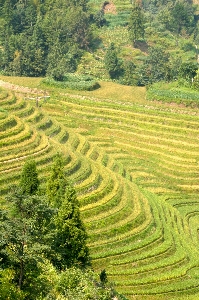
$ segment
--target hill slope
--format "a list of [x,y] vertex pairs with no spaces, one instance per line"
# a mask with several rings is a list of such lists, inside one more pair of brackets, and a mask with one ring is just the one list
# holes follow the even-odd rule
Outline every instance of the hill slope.
[[[105,268],[109,279],[115,282],[116,289],[131,299],[185,299],[196,299],[199,291],[198,282],[199,277],[198,240],[199,215],[198,182],[199,167],[198,163],[199,111],[171,104],[164,104],[145,101],[145,88],[126,87],[109,83],[101,83],[102,88],[95,92],[83,92],[76,94],[68,90],[49,90],[51,98],[39,100],[39,108],[36,104],[35,95],[30,95],[31,90],[14,91],[1,89],[0,96],[0,142],[1,146],[0,183],[1,199],[18,180],[22,164],[28,156],[33,156],[37,163],[40,177],[44,186],[49,170],[49,164],[56,152],[61,151],[67,159],[66,171],[70,179],[76,187],[83,217],[89,237],[88,241],[93,261],[93,268],[99,272]],[[122,97],[116,92],[123,89]]]

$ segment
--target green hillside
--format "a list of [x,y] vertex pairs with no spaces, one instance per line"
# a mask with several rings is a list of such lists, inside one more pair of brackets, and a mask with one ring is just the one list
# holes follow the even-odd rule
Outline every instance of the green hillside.
[[38,108],[34,98],[37,94],[42,96],[42,84],[36,94],[31,94],[39,83],[39,79],[12,78],[11,83],[31,82],[32,87],[28,91],[19,87],[14,91],[2,88],[0,95],[0,141],[1,147],[0,182],[1,200],[18,181],[21,168],[27,157],[35,157],[43,187],[49,174],[50,163],[57,152],[62,152],[67,161],[65,168],[69,179],[75,186],[80,203],[81,213],[89,236],[88,243],[92,259],[93,267],[98,273],[105,268],[109,279],[115,283],[115,288],[129,299],[197,299],[199,292],[198,282],[199,278],[198,237],[199,221],[198,177],[199,169],[198,160],[199,112],[197,108],[193,109],[174,104],[166,104],[145,100],[145,88],[127,87],[116,84],[101,82],[101,88],[91,92],[76,92],[68,90],[49,89],[50,98],[40,98]]
[[9,1],[1,0],[0,15],[0,72],[4,75],[15,76],[48,77],[61,81],[65,80],[65,75],[69,73],[76,73],[80,75],[92,75],[94,79],[107,80],[113,80],[121,84],[143,86],[161,81],[178,81],[182,86],[186,83],[191,84],[191,79],[196,77],[198,66],[198,50],[199,44],[198,21],[198,7],[197,2],[180,0],[160,1],[144,0],[126,1],[116,0],[111,1],[91,0],[70,0],[21,1],[15,0]]
[[[75,188],[80,205],[81,214],[88,237],[87,241],[95,274],[107,274],[109,282],[113,282],[116,291],[128,299],[149,300],[197,300],[199,296],[199,152],[199,22],[199,1],[171,0],[114,0],[110,1],[92,0],[53,0],[36,1],[0,0],[0,207],[6,209],[5,197],[18,185],[23,164],[31,157],[36,162],[40,183],[40,193],[44,193],[54,157],[59,153],[64,156],[66,177]],[[43,299],[42,294],[36,300],[86,300],[95,298],[73,299],[66,295],[62,297],[56,284],[61,279],[49,263],[44,267],[49,269],[45,275],[50,283],[52,294]],[[5,292],[13,289],[8,285],[12,280],[12,271],[0,266]],[[72,270],[74,276],[79,276],[89,282],[89,273]],[[106,293],[106,287],[92,276],[92,283],[96,289],[100,286]],[[0,300],[18,300],[16,295],[3,299],[0,287]],[[111,287],[107,286],[107,293],[111,292]],[[30,299],[24,294],[23,299]],[[114,295],[112,300],[119,300]]]

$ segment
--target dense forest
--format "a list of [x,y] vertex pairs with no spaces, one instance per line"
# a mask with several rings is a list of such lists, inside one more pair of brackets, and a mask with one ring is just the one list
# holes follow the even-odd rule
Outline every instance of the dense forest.
[[[1,0],[0,21],[0,41],[1,45],[0,52],[0,67],[3,74],[19,76],[47,76],[59,81],[64,80],[64,74],[77,72],[84,73],[84,67],[82,63],[89,54],[94,57],[96,61],[90,61],[91,69],[95,70],[95,63],[98,59],[106,71],[106,79],[113,79],[127,85],[145,85],[164,80],[171,81],[181,79],[189,81],[196,76],[198,67],[197,60],[197,45],[199,40],[197,6],[190,1],[180,0],[164,1],[146,0],[129,2],[128,7],[111,15],[111,10],[107,15],[105,7],[110,4],[114,5],[114,2],[107,2],[82,0],[66,1],[59,0],[55,1],[37,1],[29,0],[25,1]],[[123,34],[122,29],[128,31],[128,40],[125,46],[142,50],[137,57],[125,52],[126,48],[111,41],[104,42],[102,35],[108,28],[120,28],[119,37]]]

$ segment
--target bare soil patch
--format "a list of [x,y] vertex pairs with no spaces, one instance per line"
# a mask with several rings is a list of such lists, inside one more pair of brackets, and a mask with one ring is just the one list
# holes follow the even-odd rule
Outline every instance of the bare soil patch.
[[40,95],[48,95],[48,93],[46,91],[40,90],[36,88],[32,88],[21,86],[0,80],[0,86],[7,89],[14,91],[17,93],[29,94]]
[[104,2],[103,6],[103,10],[105,14],[117,14],[116,6],[115,6],[113,2],[109,2],[108,1]]

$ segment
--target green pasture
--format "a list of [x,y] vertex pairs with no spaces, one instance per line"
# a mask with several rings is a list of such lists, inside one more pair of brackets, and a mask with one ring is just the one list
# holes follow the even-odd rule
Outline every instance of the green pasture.
[[[105,268],[110,281],[114,282],[116,290],[124,294],[128,299],[167,300],[175,299],[190,300],[199,299],[199,253],[198,249],[199,211],[199,111],[197,107],[192,108],[179,104],[147,99],[145,88],[124,86],[109,82],[100,82],[100,88],[94,91],[73,91],[69,89],[55,88],[43,85],[42,79],[33,78],[0,77],[3,81],[9,80],[12,84],[12,89],[0,89],[0,196],[2,202],[4,197],[18,182],[21,169],[27,157],[33,157],[37,163],[42,190],[48,177],[50,164],[57,152],[62,152],[65,159],[65,170],[69,180],[74,184],[79,199],[81,212],[88,235],[88,241],[93,267],[98,273]],[[47,100],[41,98],[37,106],[36,98],[38,93],[49,94]],[[29,87],[29,91],[23,90],[24,86]],[[15,85],[19,86],[16,91]]]

